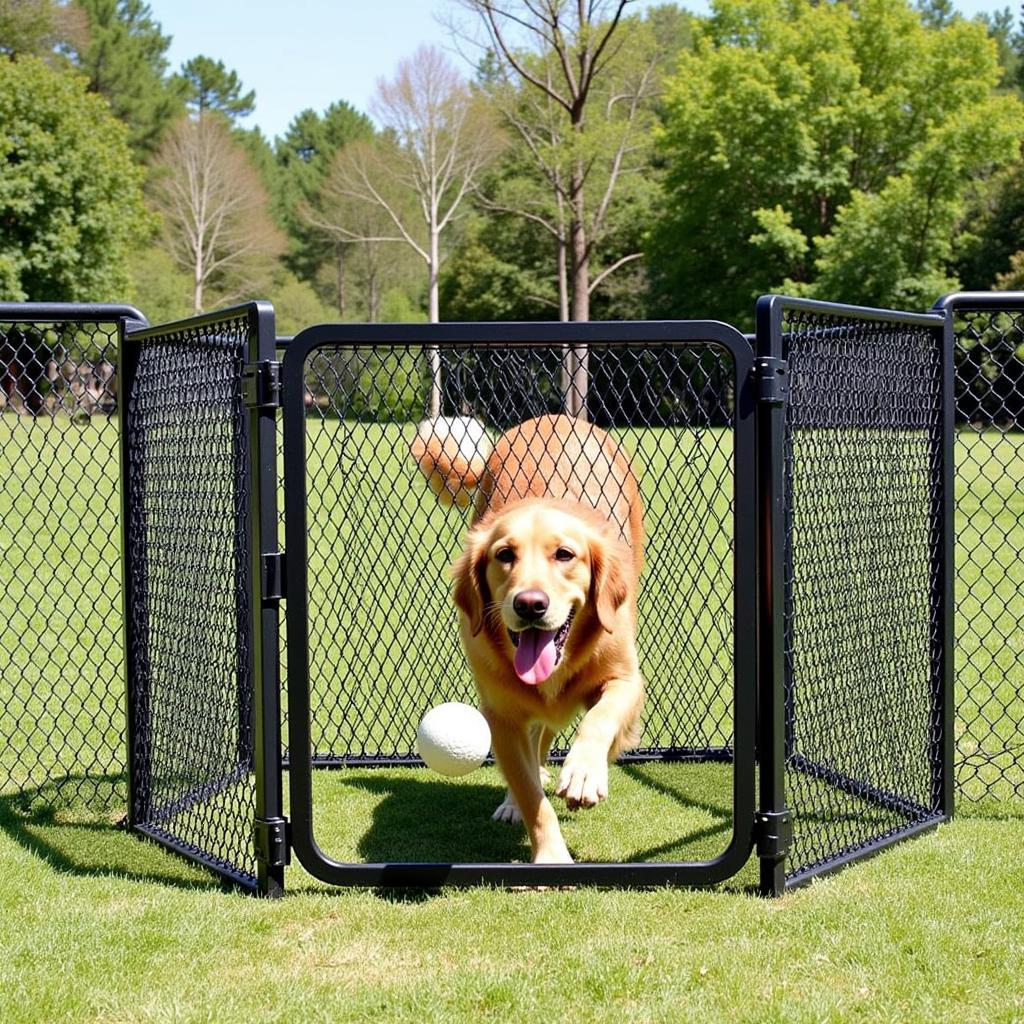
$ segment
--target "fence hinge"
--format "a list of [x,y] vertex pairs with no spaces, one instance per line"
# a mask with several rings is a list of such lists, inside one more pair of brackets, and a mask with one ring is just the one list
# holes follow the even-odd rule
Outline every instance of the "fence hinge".
[[284,551],[262,553],[260,558],[261,580],[261,596],[265,602],[284,599],[286,587],[286,557]]
[[755,361],[755,376],[757,384],[759,401],[769,404],[783,404],[787,401],[789,393],[789,377],[788,364],[785,360],[775,357],[758,357]]
[[260,409],[277,408],[281,407],[282,378],[280,361],[264,360],[255,363],[247,364],[243,371],[243,400],[248,407]]
[[787,810],[780,812],[755,812],[754,827],[754,838],[758,857],[777,859],[783,857],[791,846],[793,839],[793,822],[791,812]]
[[253,836],[256,855],[258,860],[270,867],[287,866],[290,862],[290,824],[286,818],[255,818],[253,828]]

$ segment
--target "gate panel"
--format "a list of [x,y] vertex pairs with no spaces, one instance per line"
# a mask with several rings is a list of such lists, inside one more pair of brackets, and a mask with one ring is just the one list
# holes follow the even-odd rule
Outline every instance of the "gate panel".
[[782,481],[783,681],[785,801],[793,817],[793,839],[786,870],[787,884],[800,882],[933,824],[952,812],[950,667],[951,565],[950,363],[944,318],[870,310],[774,297],[759,304],[759,352],[788,362],[789,393],[784,415]]
[[260,690],[260,657],[255,634],[258,591],[254,591],[254,564],[250,413],[243,396],[243,373],[248,362],[273,341],[272,317],[258,306],[252,305],[127,335],[125,348],[126,414],[123,440],[127,686],[129,711],[130,821],[132,827],[245,887],[256,888],[261,880],[252,835],[258,809],[258,764],[254,696]]
[[143,315],[130,306],[47,303],[0,303],[0,738],[0,799],[13,799],[19,808],[80,804],[95,810],[116,811],[123,806],[125,795],[120,538],[118,515],[119,326],[123,320],[145,323]]
[[[531,417],[582,406],[589,420],[609,432],[626,448],[641,479],[648,541],[639,608],[641,665],[649,689],[643,744],[635,759],[734,761],[734,832],[723,856],[701,864],[577,865],[569,870],[574,881],[714,881],[734,873],[749,854],[753,801],[753,642],[743,625],[753,625],[753,407],[749,383],[750,351],[742,336],[722,324],[618,324],[582,325],[449,325],[425,327],[324,327],[307,330],[289,345],[285,361],[285,474],[288,583],[290,776],[294,843],[307,869],[328,881],[353,884],[555,880],[565,869],[515,865],[340,864],[322,854],[314,838],[310,764],[346,766],[416,764],[415,727],[425,710],[444,700],[477,701],[458,636],[449,572],[469,523],[469,511],[440,506],[408,450],[430,401],[431,348],[439,362],[441,413],[474,417],[493,437]],[[587,394],[574,392],[581,364],[587,367]],[[572,346],[576,373],[563,372]],[[569,736],[556,739],[556,757],[565,750]]]
[[956,679],[957,717],[956,762],[958,797],[974,802],[998,800],[1001,811],[1024,808],[1024,649],[1020,642],[1024,629],[1024,431],[1024,293],[958,293],[939,301],[937,308],[950,311],[954,319],[956,372],[956,430],[954,447],[956,466]]

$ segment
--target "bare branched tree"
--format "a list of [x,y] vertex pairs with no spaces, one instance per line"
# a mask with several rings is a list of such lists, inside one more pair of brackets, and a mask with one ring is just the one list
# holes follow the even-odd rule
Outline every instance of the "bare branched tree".
[[[528,218],[550,234],[555,244],[561,318],[589,321],[591,296],[612,272],[642,257],[642,252],[626,252],[603,267],[597,267],[598,249],[608,231],[615,197],[626,177],[641,173],[650,136],[651,100],[657,92],[660,54],[646,26],[624,14],[633,0],[457,0],[463,8],[477,16],[485,45],[496,64],[489,90],[514,138],[522,145],[548,195],[521,189],[519,195],[498,194],[483,198],[484,206]],[[582,348],[565,352],[562,382],[570,412],[584,415],[587,386],[587,352]],[[470,38],[463,29],[453,26],[462,39]]]
[[[394,80],[380,81],[371,110],[385,132],[373,145],[346,146],[339,154],[324,186],[337,210],[342,200],[374,207],[384,212],[386,221],[370,230],[355,221],[332,225],[333,237],[354,241],[403,243],[425,262],[428,273],[428,310],[430,322],[439,322],[439,272],[444,259],[442,236],[461,212],[464,201],[473,190],[481,173],[503,147],[502,134],[488,106],[472,93],[440,49],[422,46],[412,57],[401,62]],[[440,407],[440,365],[437,351],[431,351],[431,415],[438,415]]]
[[269,217],[267,191],[241,146],[232,139],[229,127],[221,118],[210,116],[195,121],[184,118],[173,127],[157,157],[158,170],[152,192],[154,206],[162,216],[164,244],[179,266],[193,277],[193,306],[196,312],[203,310],[205,290],[214,282],[220,284],[220,300],[234,297],[225,291],[231,279],[240,277],[249,266],[274,258],[283,250],[283,238]]
[[659,51],[643,35],[643,25],[624,18],[626,8],[637,0],[458,0],[462,7],[477,15],[485,31],[485,42],[499,61],[492,93],[509,128],[531,157],[552,195],[544,212],[523,205],[506,208],[538,223],[556,239],[560,267],[567,266],[559,286],[571,320],[589,320],[590,296],[610,273],[643,254],[628,253],[594,273],[595,250],[605,232],[616,191],[625,176],[638,171],[649,131],[649,100],[656,94]]

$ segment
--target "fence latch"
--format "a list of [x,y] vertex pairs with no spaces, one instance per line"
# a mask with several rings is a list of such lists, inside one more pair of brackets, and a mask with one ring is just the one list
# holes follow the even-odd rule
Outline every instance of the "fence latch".
[[286,583],[286,559],[284,551],[262,553],[260,558],[261,578],[261,595],[264,601],[272,601],[281,600],[285,597]]
[[264,360],[245,365],[243,372],[243,399],[247,407],[259,409],[279,408],[281,404],[282,378],[280,361]]
[[253,829],[254,845],[257,859],[269,867],[287,866],[290,862],[290,847],[289,824],[287,818],[255,818]]
[[758,391],[758,399],[762,402],[769,404],[783,404],[788,400],[789,392],[789,370],[787,361],[776,357],[758,357],[755,361],[755,375]]
[[786,810],[781,812],[755,812],[754,829],[754,837],[758,857],[779,859],[784,856],[792,844],[793,838],[793,823],[791,811]]

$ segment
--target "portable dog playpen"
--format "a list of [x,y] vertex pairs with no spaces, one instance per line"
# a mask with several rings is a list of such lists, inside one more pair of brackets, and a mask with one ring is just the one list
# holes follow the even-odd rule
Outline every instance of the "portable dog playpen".
[[[710,884],[736,875],[756,852],[762,892],[776,893],[943,821],[953,812],[954,766],[961,799],[1024,799],[1024,666],[1018,646],[1024,611],[1016,433],[1024,420],[1024,294],[951,295],[926,315],[769,297],[759,303],[755,337],[716,322],[313,326],[293,339],[275,339],[272,308],[262,302],[155,328],[128,306],[0,305],[0,562],[4,579],[1,798],[21,809],[65,803],[128,809],[127,825],[250,890],[280,893],[291,850],[311,874],[335,884]],[[432,404],[445,416],[472,415],[493,434],[542,414],[567,411],[611,433],[629,453],[642,483],[648,544],[640,596],[638,645],[648,693],[643,742],[629,760],[678,762],[684,792],[689,765],[720,765],[731,800],[722,849],[703,857],[550,866],[383,858],[356,863],[321,849],[315,769],[414,766],[415,721],[438,701],[475,698],[457,635],[447,570],[459,550],[470,513],[439,506],[407,448]],[[959,492],[954,608],[954,458]],[[287,708],[281,707],[281,659],[287,663]]]

